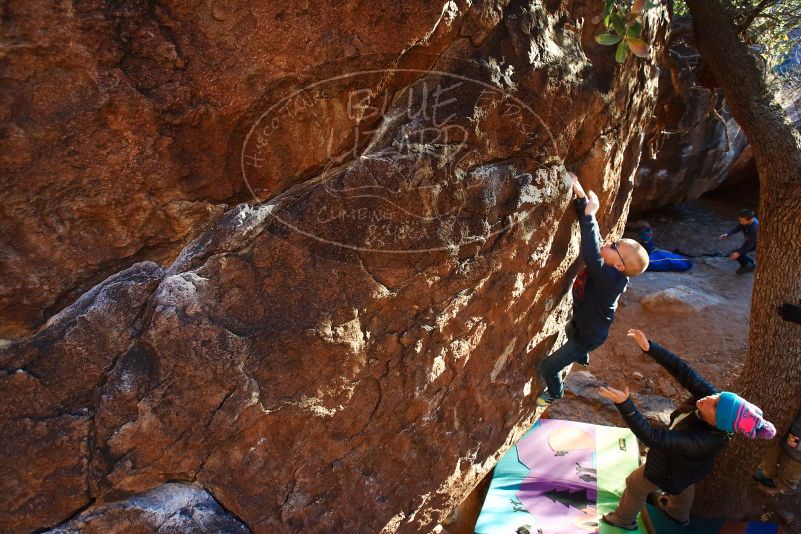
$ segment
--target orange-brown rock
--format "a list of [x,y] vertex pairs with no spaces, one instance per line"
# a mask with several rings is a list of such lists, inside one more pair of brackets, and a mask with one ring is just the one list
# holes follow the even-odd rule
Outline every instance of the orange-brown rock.
[[[288,87],[321,66],[349,57],[357,68],[385,67],[387,58],[403,60],[449,21],[440,2],[397,3],[388,1],[344,4],[317,1],[298,6],[265,0],[138,2],[77,1],[4,3],[0,36],[5,44],[0,62],[0,251],[0,338],[27,334],[102,279],[140,260],[168,262],[213,219],[245,197],[245,185],[239,173],[226,176],[226,166],[239,152],[228,146],[245,114],[276,88]],[[301,177],[300,165],[273,160],[274,175],[288,183]],[[500,9],[488,7],[481,13],[497,25]],[[306,147],[303,138],[284,140],[302,152]],[[273,195],[287,185],[270,183],[264,191]],[[460,25],[450,30],[449,40],[457,40]]]
[[[567,290],[577,267],[577,231],[563,161],[603,199],[599,219],[604,234],[622,231],[640,151],[639,131],[652,111],[657,83],[653,56],[616,65],[610,48],[595,44],[599,2],[417,3],[402,8],[392,2],[375,2],[361,11],[353,7],[275,8],[254,0],[235,9],[216,3],[135,10],[133,26],[117,8],[82,4],[65,14],[64,32],[108,27],[127,47],[118,56],[99,44],[81,51],[94,61],[112,61],[145,100],[162,101],[157,120],[173,116],[172,141],[128,160],[115,149],[122,169],[156,168],[158,186],[141,185],[138,195],[157,205],[180,189],[171,181],[193,176],[196,196],[181,197],[196,208],[230,198],[225,183],[251,199],[230,210],[184,249],[170,265],[138,262],[103,281],[53,317],[34,334],[0,348],[0,473],[0,531],[22,532],[55,527],[86,533],[129,517],[126,533],[158,526],[139,511],[157,493],[208,492],[222,507],[223,520],[241,521],[253,532],[425,532],[441,522],[530,423],[537,391],[536,366],[551,349],[571,304]],[[142,107],[128,116],[132,147],[156,131]],[[138,205],[135,179],[113,175],[132,187],[119,197],[98,199],[98,205]],[[645,31],[656,44],[663,37],[665,13],[657,8],[650,12]],[[78,187],[71,205],[90,220],[99,220],[86,189]],[[28,233],[47,242],[35,213],[18,214]],[[113,225],[151,231],[145,220],[119,217]],[[124,93],[109,99],[122,106],[141,97]],[[180,240],[160,225],[153,239]],[[58,198],[42,196],[42,209],[56,209]],[[28,252],[19,254],[21,267],[40,257]],[[169,532],[194,532],[186,521]],[[88,130],[87,148],[99,131]]]

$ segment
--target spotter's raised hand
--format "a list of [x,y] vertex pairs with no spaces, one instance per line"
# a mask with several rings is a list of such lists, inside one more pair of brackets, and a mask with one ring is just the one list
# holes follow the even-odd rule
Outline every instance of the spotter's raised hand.
[[603,387],[599,388],[599,394],[603,397],[611,401],[616,404],[620,404],[624,402],[628,399],[630,394],[629,387],[626,385],[622,391],[614,388],[608,387]]
[[650,344],[645,334],[641,330],[635,329],[629,329],[627,335],[629,337],[633,338],[643,351],[648,351],[650,348]]

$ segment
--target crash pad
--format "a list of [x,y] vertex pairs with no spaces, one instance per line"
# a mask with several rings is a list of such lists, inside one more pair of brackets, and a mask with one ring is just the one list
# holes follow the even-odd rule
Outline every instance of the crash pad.
[[[477,534],[573,534],[585,532],[616,533],[621,531],[600,522],[600,516],[614,509],[625,486],[625,477],[639,465],[639,452],[636,438],[629,429],[549,419],[538,421],[501,459],[497,465],[475,529]],[[646,532],[643,524],[639,523],[641,532]]]

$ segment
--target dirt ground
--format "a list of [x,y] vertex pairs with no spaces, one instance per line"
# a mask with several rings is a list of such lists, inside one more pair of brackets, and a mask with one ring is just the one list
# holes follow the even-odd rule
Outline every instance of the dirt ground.
[[[683,273],[662,273],[648,272],[631,280],[627,291],[622,295],[617,316],[606,343],[592,354],[589,367],[575,366],[567,380],[565,398],[551,406],[545,417],[624,426],[624,422],[613,405],[597,396],[597,386],[607,384],[617,387],[629,384],[635,402],[647,416],[666,422],[675,405],[689,396],[662,368],[645,355],[626,334],[629,328],[640,328],[651,339],[659,342],[691,363],[694,368],[719,388],[726,389],[739,374],[748,349],[748,331],[753,274],[735,275],[738,264],[724,256],[743,242],[740,234],[721,242],[717,237],[735,225],[740,208],[755,208],[757,195],[752,192],[740,190],[709,196],[702,199],[660,209],[631,218],[630,225],[646,219],[654,229],[657,247],[672,251],[677,249],[689,255],[720,254],[695,258],[693,269]],[[801,492],[773,498],[754,493],[764,513],[762,519],[782,523],[788,532],[801,533]],[[471,532],[473,524],[488,484],[486,479],[460,509],[461,520],[445,528],[452,533]],[[796,517],[789,521],[781,521],[775,510],[794,513]],[[658,294],[670,287],[678,294]],[[756,485],[749,478],[743,482]]]

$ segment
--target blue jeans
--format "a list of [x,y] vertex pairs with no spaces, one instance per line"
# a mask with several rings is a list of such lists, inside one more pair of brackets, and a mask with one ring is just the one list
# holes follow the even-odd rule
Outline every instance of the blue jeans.
[[747,254],[741,254],[736,260],[740,265],[745,266],[754,265],[755,263],[753,259]]
[[560,374],[561,370],[573,363],[579,363],[586,366],[589,362],[589,353],[601,345],[589,345],[580,338],[577,330],[572,322],[566,327],[567,340],[564,345],[543,360],[540,365],[540,375],[544,378],[548,392],[553,398],[558,399],[563,397],[563,381]]

